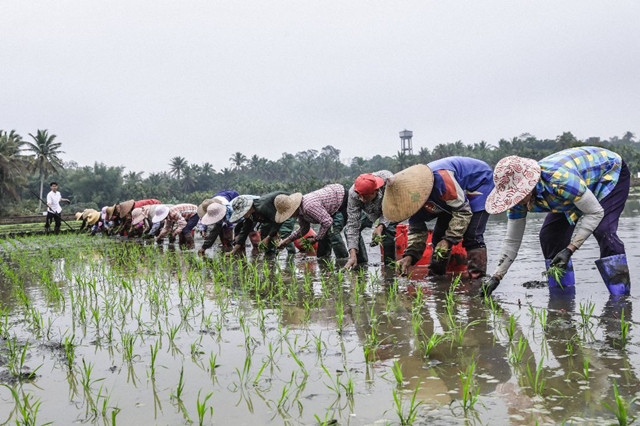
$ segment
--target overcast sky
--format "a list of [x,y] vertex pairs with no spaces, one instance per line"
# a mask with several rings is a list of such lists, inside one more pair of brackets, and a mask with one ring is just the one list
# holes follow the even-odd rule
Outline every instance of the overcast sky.
[[636,0],[595,1],[448,1],[331,0],[315,1],[224,1],[112,1],[62,0],[48,1],[0,0],[0,129],[17,131],[25,137],[39,129],[49,129],[63,145],[63,160],[91,166],[95,160],[137,171],[163,171],[173,156],[183,156],[191,163],[211,162],[217,170],[229,166],[229,158],[235,151],[276,160],[283,154],[332,145],[341,150],[343,160],[357,156],[394,155],[400,147],[398,132],[406,128],[414,131],[414,150],[454,141],[492,143],[527,132],[544,139],[570,130],[578,137],[622,135],[627,130],[640,133],[640,2]]

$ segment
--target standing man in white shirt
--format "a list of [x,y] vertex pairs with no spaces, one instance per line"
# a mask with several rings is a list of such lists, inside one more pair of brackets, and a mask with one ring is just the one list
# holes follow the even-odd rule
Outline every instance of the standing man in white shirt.
[[54,233],[57,234],[59,233],[61,225],[61,210],[60,202],[65,202],[69,203],[69,200],[61,197],[61,195],[58,191],[58,186],[57,182],[51,182],[50,187],[51,191],[47,195],[47,215],[45,225],[45,231],[47,234],[50,232],[50,228],[51,218],[55,221]]

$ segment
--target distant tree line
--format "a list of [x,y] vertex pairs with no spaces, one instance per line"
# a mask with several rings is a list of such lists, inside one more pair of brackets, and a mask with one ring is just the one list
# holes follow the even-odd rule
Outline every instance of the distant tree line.
[[306,193],[332,182],[351,184],[358,174],[385,169],[395,172],[414,164],[425,163],[449,156],[468,156],[484,160],[493,167],[502,157],[516,155],[537,159],[566,148],[583,145],[603,146],[618,152],[628,164],[634,176],[640,171],[640,143],[632,132],[605,140],[598,138],[579,140],[570,132],[566,132],[553,139],[539,139],[528,133],[509,139],[501,139],[495,146],[484,141],[468,145],[461,141],[438,144],[431,150],[422,146],[414,156],[399,152],[393,156],[355,157],[347,164],[340,159],[340,149],[328,145],[319,150],[310,149],[293,154],[284,152],[277,161],[254,155],[249,157],[238,151],[229,158],[229,166],[217,171],[207,162],[200,164],[188,163],[184,157],[171,157],[166,171],[146,175],[142,172],[126,171],[122,166],[110,166],[97,162],[92,166],[80,166],[73,161],[64,163],[60,160],[61,143],[46,130],[39,130],[35,134],[29,134],[30,140],[25,140],[14,131],[0,131],[0,215],[19,214],[32,214],[43,209],[34,193],[44,198],[48,189],[47,183],[52,179],[60,182],[64,195],[72,200],[73,209],[98,208],[128,199],[156,198],[167,203],[189,202],[197,204],[222,189],[235,189],[241,193],[258,195],[277,190]]

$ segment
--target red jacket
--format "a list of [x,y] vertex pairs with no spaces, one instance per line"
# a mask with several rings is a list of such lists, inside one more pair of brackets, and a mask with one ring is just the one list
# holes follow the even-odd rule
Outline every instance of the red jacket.
[[143,200],[135,201],[134,205],[134,209],[137,208],[148,205],[161,204],[161,201],[160,201],[156,199],[147,199]]

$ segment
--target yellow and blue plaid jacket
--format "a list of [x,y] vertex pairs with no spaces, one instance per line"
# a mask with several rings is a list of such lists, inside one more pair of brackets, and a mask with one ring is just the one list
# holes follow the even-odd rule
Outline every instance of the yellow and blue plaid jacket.
[[[567,149],[553,154],[544,158],[538,162],[541,168],[541,176],[535,188],[535,198],[529,211],[540,212],[565,213],[570,224],[575,224],[582,213],[574,205],[589,188],[593,192],[597,199],[601,200],[612,191],[618,181],[622,165],[622,159],[618,154],[603,148],[587,146]],[[517,205],[508,210],[508,219],[516,219],[526,217],[527,211],[526,206]]]

